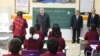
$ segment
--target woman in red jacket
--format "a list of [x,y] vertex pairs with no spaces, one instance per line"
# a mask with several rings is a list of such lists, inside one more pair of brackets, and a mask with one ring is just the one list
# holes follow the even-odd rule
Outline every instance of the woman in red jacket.
[[[91,51],[93,49],[91,48],[89,43],[92,41],[99,41],[99,35],[97,31],[96,32],[96,28],[94,24],[92,24],[91,27],[90,31],[88,31],[85,35],[84,39],[87,40],[88,43],[87,44],[85,48],[85,54],[87,50],[88,52],[88,50]],[[88,55],[90,55],[89,53]]]
[[56,38],[57,39],[59,43],[59,47],[58,51],[62,51],[65,47],[65,41],[62,37],[62,36],[59,25],[58,24],[54,24],[52,28],[52,30],[49,34],[48,38],[51,39],[52,38]]
[[26,28],[28,28],[28,25],[26,19],[23,18],[23,12],[22,11],[18,11],[17,13],[17,17],[14,19],[12,27],[12,33],[14,37],[14,38],[18,38],[22,41],[22,45],[25,39],[26,33]]
[[24,48],[28,50],[39,50],[40,51],[41,50],[43,45],[42,40],[43,40],[41,34],[42,33],[38,33],[36,27],[31,27],[30,30],[31,37],[25,39],[24,44]]

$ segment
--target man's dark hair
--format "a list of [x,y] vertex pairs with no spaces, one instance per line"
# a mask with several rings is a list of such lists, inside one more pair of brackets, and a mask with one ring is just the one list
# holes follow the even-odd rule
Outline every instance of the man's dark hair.
[[47,45],[48,51],[53,54],[56,54],[58,50],[59,44],[57,39],[53,38],[52,38],[48,40]]
[[20,39],[16,38],[14,38],[10,41],[9,46],[9,51],[13,54],[18,54],[21,48],[22,43]]
[[17,16],[21,16],[22,17],[24,13],[25,12],[19,11],[17,12]]
[[52,33],[54,37],[61,37],[61,33],[60,28],[58,24],[54,24],[52,28]]

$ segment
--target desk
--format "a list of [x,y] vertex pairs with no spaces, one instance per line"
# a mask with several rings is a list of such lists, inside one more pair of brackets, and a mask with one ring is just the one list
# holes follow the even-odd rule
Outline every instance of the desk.
[[[12,36],[12,32],[10,31],[2,31],[4,32],[0,32],[0,41],[3,41],[6,46],[6,49],[8,47],[8,43],[13,37]],[[2,42],[1,43],[2,45]]]
[[5,50],[0,48],[0,56],[3,56],[3,54],[8,54],[9,53],[8,50]]
[[84,40],[84,37],[80,37],[80,51],[79,49],[80,53],[79,51],[79,56],[81,55],[81,50],[84,50],[87,42],[88,41]]
[[1,37],[8,36],[12,36],[12,31],[1,31],[0,33],[0,37],[3,36]]

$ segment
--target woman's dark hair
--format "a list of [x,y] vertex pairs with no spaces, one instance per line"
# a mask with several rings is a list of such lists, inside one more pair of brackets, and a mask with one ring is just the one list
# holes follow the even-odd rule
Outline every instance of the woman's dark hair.
[[35,29],[36,27],[37,31],[40,31],[40,24],[35,24]]
[[57,53],[59,45],[58,40],[54,38],[50,38],[52,39],[49,39],[47,43],[47,47],[50,53],[55,54]]
[[16,38],[14,38],[10,41],[9,46],[9,51],[13,54],[18,54],[21,48],[22,43],[20,39]]
[[21,16],[22,17],[24,13],[22,11],[18,11],[17,14],[17,16]]
[[91,26],[91,31],[96,31],[96,25],[94,24],[89,25]]
[[52,28],[52,33],[54,37],[61,37],[61,33],[60,28],[58,24],[54,24]]

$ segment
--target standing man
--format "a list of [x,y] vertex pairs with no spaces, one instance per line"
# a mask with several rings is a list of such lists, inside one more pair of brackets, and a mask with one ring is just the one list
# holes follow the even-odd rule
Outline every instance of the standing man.
[[77,43],[79,43],[80,32],[83,26],[83,19],[78,10],[76,10],[75,13],[76,14],[72,16],[71,21],[71,26],[73,33],[72,39],[72,43],[75,43],[77,39]]
[[95,13],[97,11],[94,9],[92,9],[91,12],[88,17],[87,26],[90,31],[90,28],[91,24],[95,24],[96,28],[100,27],[99,26],[99,15]]
[[13,35],[15,38],[19,38],[22,42],[22,45],[25,38],[26,33],[26,29],[28,26],[27,22],[23,17],[23,12],[22,11],[18,11],[17,14],[17,16],[13,22],[12,28],[13,26],[12,32],[13,30]]
[[39,24],[40,24],[41,30],[43,31],[45,38],[47,35],[47,33],[50,27],[50,19],[49,15],[45,13],[44,8],[40,8],[40,12],[37,16],[36,19],[36,23]]

